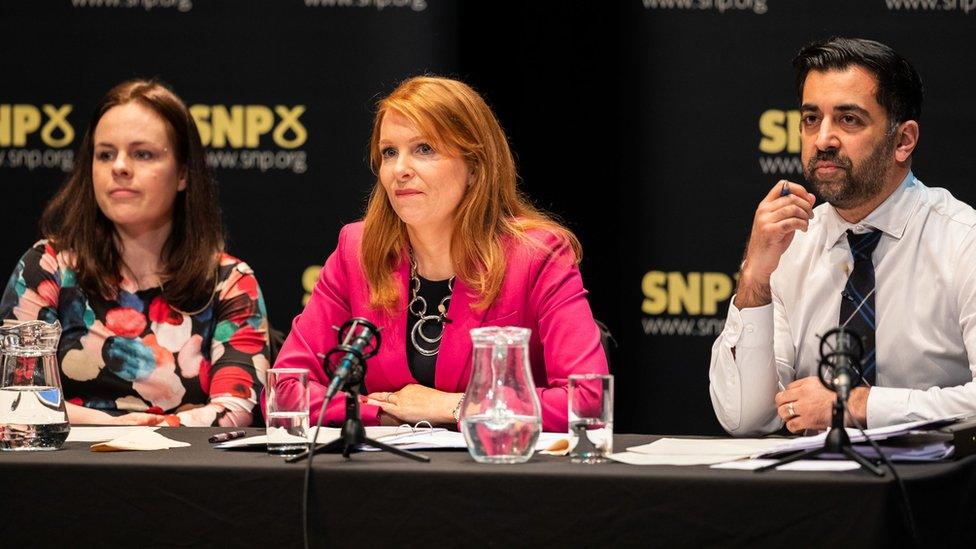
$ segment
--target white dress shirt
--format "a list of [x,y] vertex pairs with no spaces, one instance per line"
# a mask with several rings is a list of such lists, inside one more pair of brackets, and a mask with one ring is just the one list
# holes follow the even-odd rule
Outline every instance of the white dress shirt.
[[773,400],[780,381],[784,386],[797,379],[818,374],[820,335],[839,325],[840,300],[854,261],[844,231],[859,233],[878,228],[884,233],[873,255],[876,275],[876,386],[871,388],[867,403],[867,427],[878,427],[906,421],[941,417],[965,412],[976,413],[976,384],[974,380],[976,347],[976,211],[943,189],[926,187],[910,172],[898,189],[860,223],[848,224],[828,203],[816,207],[807,232],[797,232],[771,278],[772,304],[740,310],[731,304],[725,328],[712,347],[710,370],[710,395],[718,420],[731,435],[744,436],[771,433],[783,427]]

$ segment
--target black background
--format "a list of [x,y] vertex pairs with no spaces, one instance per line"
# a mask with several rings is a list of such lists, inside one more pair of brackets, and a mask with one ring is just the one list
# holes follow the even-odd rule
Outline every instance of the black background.
[[[673,0],[691,8],[648,8],[654,0],[513,2],[425,0],[422,10],[355,0],[345,7],[312,7],[310,0],[193,2],[190,12],[143,0],[131,8],[82,7],[82,0],[0,1],[0,104],[71,104],[76,147],[95,101],[113,85],[132,76],[156,76],[172,85],[189,105],[305,105],[307,171],[216,169],[231,253],[246,260],[258,274],[273,325],[286,330],[303,304],[302,272],[323,262],[334,247],[340,226],[359,218],[373,179],[367,164],[367,144],[375,101],[406,77],[427,72],[458,77],[476,87],[496,110],[516,153],[523,191],[574,229],[584,245],[583,274],[595,315],[608,324],[620,344],[610,366],[617,379],[617,432],[719,433],[707,395],[708,356],[714,335],[648,335],[643,328],[641,279],[647,271],[736,273],[755,205],[782,173],[763,173],[759,166],[759,116],[768,109],[790,110],[797,105],[790,59],[804,43],[833,34],[881,39],[909,58],[921,74],[927,90],[914,171],[927,185],[944,187],[973,204],[973,68],[976,64],[976,8],[961,0],[932,1],[938,9],[891,10],[897,0],[799,2],[788,0]],[[37,236],[40,209],[66,175],[58,169],[0,166],[0,211],[4,229],[0,244],[0,272],[11,268]],[[48,149],[35,131],[22,149]],[[279,151],[268,133],[257,149]],[[711,318],[722,319],[729,302],[725,299]],[[673,318],[697,320],[704,317],[683,313]]]

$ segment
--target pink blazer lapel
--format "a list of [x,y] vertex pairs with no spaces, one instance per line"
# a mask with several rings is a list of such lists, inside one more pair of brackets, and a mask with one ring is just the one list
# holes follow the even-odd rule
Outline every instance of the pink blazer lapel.
[[446,391],[462,392],[466,389],[471,369],[471,347],[470,330],[482,326],[487,310],[475,310],[470,306],[477,301],[477,296],[459,278],[455,284],[452,298],[447,315],[451,322],[446,324],[436,362],[435,377],[435,384],[438,389]]

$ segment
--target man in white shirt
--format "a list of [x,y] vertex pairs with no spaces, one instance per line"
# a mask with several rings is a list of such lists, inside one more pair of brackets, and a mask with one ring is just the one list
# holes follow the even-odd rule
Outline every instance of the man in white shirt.
[[829,428],[835,394],[823,386],[817,376],[821,335],[840,324],[853,327],[864,336],[866,354],[863,366],[866,382],[850,392],[849,411],[860,424],[874,427],[976,411],[976,386],[973,362],[976,346],[976,212],[944,190],[925,186],[911,172],[912,154],[918,142],[922,92],[921,80],[908,62],[889,47],[869,40],[836,38],[806,46],[794,59],[800,95],[802,158],[806,180],[826,203],[813,208],[815,197],[799,184],[780,180],[759,205],[725,328],[713,346],[710,367],[710,395],[718,420],[729,433],[738,436],[766,434],[786,426],[793,433]]

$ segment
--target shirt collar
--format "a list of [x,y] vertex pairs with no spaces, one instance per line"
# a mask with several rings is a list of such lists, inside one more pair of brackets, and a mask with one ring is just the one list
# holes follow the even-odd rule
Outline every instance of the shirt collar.
[[863,232],[873,229],[878,229],[896,239],[900,239],[919,199],[917,180],[910,170],[905,178],[892,194],[859,223],[853,224],[843,219],[832,205],[827,205],[825,213],[825,244],[828,249],[833,247],[845,233],[849,229],[856,233]]

